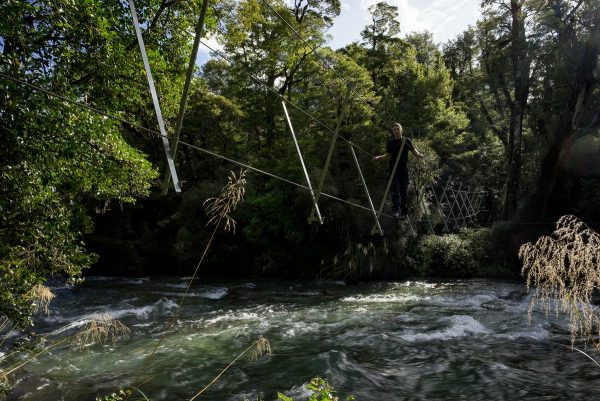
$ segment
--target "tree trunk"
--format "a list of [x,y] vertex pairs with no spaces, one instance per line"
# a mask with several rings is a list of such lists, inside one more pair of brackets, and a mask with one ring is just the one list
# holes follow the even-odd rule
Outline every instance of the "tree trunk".
[[522,138],[523,122],[528,99],[530,82],[530,62],[525,31],[525,16],[522,1],[516,0],[511,0],[511,15],[512,19],[511,28],[511,59],[514,88],[514,99],[511,105],[509,131],[507,154],[508,158],[508,170],[503,215],[503,219],[509,219],[515,214],[517,207],[519,190],[521,179],[522,155]]
[[[266,146],[271,149],[274,147],[275,139],[275,116],[277,103],[272,94],[266,91],[265,96],[265,101],[266,103],[265,107],[266,141]],[[275,79],[275,74],[269,74],[266,82],[269,87],[274,89]]]
[[[533,193],[521,219],[539,221],[545,219],[549,200],[554,190],[558,176],[561,171],[560,160],[560,154],[567,139],[572,135],[580,124],[580,119],[583,113],[585,105],[593,89],[593,85],[595,81],[594,72],[597,66],[600,49],[600,32],[597,28],[600,23],[600,12],[596,11],[591,27],[590,35],[586,43],[582,44],[584,48],[577,66],[572,88],[567,105],[559,117],[558,123],[554,131],[554,138],[542,162],[540,175]],[[572,51],[575,44],[568,45],[565,43],[559,48],[563,49],[562,60],[569,60],[567,52]],[[577,40],[573,36],[564,39],[566,41]]]

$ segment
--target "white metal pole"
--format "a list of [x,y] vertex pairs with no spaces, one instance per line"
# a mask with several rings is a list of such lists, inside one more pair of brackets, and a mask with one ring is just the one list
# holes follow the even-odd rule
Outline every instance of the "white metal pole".
[[304,162],[294,130],[284,101],[282,101],[282,104],[287,121],[293,138],[294,142],[305,176],[311,195],[313,202],[320,224],[323,224],[323,219],[320,212],[314,190],[313,190],[311,182]]

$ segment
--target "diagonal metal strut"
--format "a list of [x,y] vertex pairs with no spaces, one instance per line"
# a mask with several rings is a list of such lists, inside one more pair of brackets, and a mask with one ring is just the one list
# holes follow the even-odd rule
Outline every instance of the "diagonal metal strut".
[[[387,197],[398,166],[399,162],[401,156],[405,145],[406,140],[403,136],[401,145],[392,170],[387,184],[384,193],[381,203],[376,216],[378,222],[379,216],[381,215],[386,202]],[[376,232],[377,224],[374,224],[371,230],[371,234],[374,234]]]
[[[205,19],[209,0],[204,0],[202,6],[201,12],[196,29],[193,47],[188,66],[184,88],[182,94],[181,100],[174,133],[173,148],[172,152],[173,160],[176,158],[176,154],[186,106],[193,73],[195,67],[200,41],[203,32]],[[171,178],[170,169],[166,169],[162,183],[162,190],[165,195],[167,192]]]
[[[337,120],[336,126],[331,142],[329,150],[327,155],[325,164],[320,177],[319,185],[315,194],[316,202],[318,203],[325,179],[328,173],[328,170],[331,159],[336,143],[341,125],[345,116],[345,112],[346,106],[349,98],[350,92],[349,88],[346,93],[342,102],[341,110]],[[308,218],[308,222],[312,223],[319,220],[315,217],[316,209],[313,205],[310,216]]]
[[285,104],[285,101],[282,101],[282,104],[285,114],[294,142],[305,176],[311,195],[313,202],[314,207],[316,211],[320,224],[323,224],[323,219],[319,209],[315,192],[312,187],[312,185],[304,162],[297,139]]
[[129,5],[132,15],[135,30],[142,57],[154,106],[160,130],[162,140],[171,176],[173,180],[173,185],[176,192],[181,192],[180,184],[175,167],[172,153],[170,147],[159,102],[150,67],[138,20],[137,14],[133,0],[129,0]]
[[380,224],[377,213],[375,209],[365,180],[358,160],[355,152],[351,142],[349,144],[350,150],[361,179],[362,184],[369,202],[370,207],[374,217],[375,223],[380,235],[383,236],[383,231]]

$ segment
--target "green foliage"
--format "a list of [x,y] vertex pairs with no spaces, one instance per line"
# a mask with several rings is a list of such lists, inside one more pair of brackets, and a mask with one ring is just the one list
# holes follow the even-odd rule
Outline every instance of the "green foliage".
[[414,258],[417,262],[416,270],[424,276],[461,277],[469,277],[475,275],[480,267],[486,261],[488,253],[488,243],[486,240],[487,231],[485,229],[477,230],[465,229],[455,234],[433,235],[428,235],[421,238],[416,245],[413,252]]
[[294,2],[293,10],[297,22],[302,23],[303,18],[307,15],[321,18],[329,24],[333,23],[332,19],[340,14],[341,8],[341,4],[340,0],[298,0]]
[[376,50],[379,45],[383,45],[387,42],[396,37],[400,32],[400,24],[397,19],[398,15],[398,7],[389,4],[385,2],[379,2],[379,3],[369,6],[368,10],[371,14],[371,24],[367,25],[361,33],[361,35],[365,42],[370,45],[372,50]]
[[433,40],[433,33],[426,31],[421,32],[412,32],[403,38],[415,48],[417,61],[423,65],[429,66],[436,63],[441,54],[439,48]]
[[124,390],[120,389],[117,393],[112,393],[108,395],[104,396],[97,396],[94,401],[123,401],[129,399],[132,393],[130,390]]
[[[312,394],[307,397],[306,401],[337,401],[341,399],[337,396],[336,397],[336,392],[332,386],[328,382],[318,376],[313,378],[307,386],[308,390],[312,391]],[[293,397],[289,397],[282,393],[278,393],[278,400],[285,401],[294,401]],[[354,396],[350,395],[343,399],[348,401],[357,399]]]
[[[108,120],[38,94],[29,94],[9,84],[6,95],[12,100],[12,106],[0,113],[0,124],[9,127],[2,139],[0,181],[0,207],[2,214],[0,261],[3,265],[27,270],[38,279],[49,274],[65,275],[74,279],[96,259],[86,252],[81,238],[93,228],[88,211],[94,208],[101,210],[112,200],[129,203],[149,192],[150,181],[156,177],[156,173],[141,153],[135,150],[124,141],[117,125]],[[4,316],[24,324],[23,307],[10,306],[13,312]],[[14,302],[19,301],[16,292]],[[14,284],[7,284],[12,289]]]
[[[0,263],[4,271],[13,270],[20,273],[1,282],[2,288],[15,293],[7,294],[2,313],[19,325],[29,324],[27,301],[22,297],[27,287],[49,275],[65,276],[77,281],[82,271],[96,260],[96,256],[87,252],[82,240],[92,229],[91,211],[106,211],[110,202],[131,203],[150,192],[150,184],[158,175],[143,153],[133,147],[124,138],[131,128],[2,78],[0,82],[0,123],[3,132],[0,142]],[[121,4],[76,0],[62,3],[6,1],[0,5],[0,36],[4,45],[0,57],[0,72],[50,89],[63,95],[111,113],[122,115],[127,109],[132,120],[145,124],[156,121],[148,101],[148,93],[128,9]],[[138,4],[141,22],[146,28],[148,51],[166,117],[174,115],[180,90],[177,85],[181,80],[190,39],[186,33],[165,35],[171,28],[185,29],[195,22],[194,13],[198,12],[199,1],[185,5],[185,16],[174,9],[182,5],[149,0]],[[155,138],[152,147],[163,158]],[[166,18],[166,12],[173,12],[174,18]],[[215,22],[209,17],[209,28]]]
[[26,327],[31,325],[31,315],[33,311],[33,307],[32,300],[27,296],[33,286],[42,282],[42,279],[25,267],[23,261],[0,261],[0,316],[8,317],[12,320],[14,324],[20,327]]

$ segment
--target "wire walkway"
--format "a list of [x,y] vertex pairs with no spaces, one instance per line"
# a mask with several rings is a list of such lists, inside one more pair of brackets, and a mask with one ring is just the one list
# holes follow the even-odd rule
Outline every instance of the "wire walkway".
[[[342,110],[338,117],[338,123],[333,135],[332,140],[326,162],[321,174],[319,187],[315,192],[312,188],[300,149],[299,148],[292,124],[285,105],[286,101],[307,115],[307,112],[289,100],[285,98],[263,81],[257,78],[242,67],[242,71],[247,74],[250,78],[264,86],[268,90],[276,94],[282,101],[282,105],[284,109],[289,128],[291,132],[299,156],[299,160],[304,171],[313,202],[313,208],[309,217],[309,222],[319,221],[322,225],[323,221],[318,206],[318,200],[323,183],[326,176],[332,153],[336,145],[336,141],[339,134],[340,125],[343,119],[344,109],[347,105],[351,93],[360,99],[370,110],[374,107],[358,94],[350,84],[319,54],[316,47],[310,45],[294,27],[266,0],[261,0],[303,43],[303,44],[311,50],[324,67],[332,71],[335,76],[345,85],[347,93],[342,106]],[[342,136],[339,136],[349,144],[352,155],[361,180],[375,220],[371,233],[372,234],[378,233],[383,236],[383,231],[379,222],[379,217],[382,213],[394,174],[390,175],[382,201],[381,205],[378,211],[375,210],[368,187],[365,181],[360,164],[354,153],[354,148],[356,145]],[[216,55],[224,59],[233,66],[235,63],[221,53],[213,49],[201,40],[201,43]],[[308,113],[309,116],[325,127],[331,132],[332,130],[315,117]],[[411,232],[416,235],[411,219],[407,219]],[[358,147],[362,151],[372,157],[372,155]],[[229,12],[230,16],[235,20],[235,17]],[[381,122],[386,120],[380,117]],[[316,213],[319,219],[315,218]]]
[[[102,111],[22,80],[0,73],[5,78],[24,85],[77,106],[121,122],[125,127],[129,126],[154,135],[162,139],[165,145],[165,149],[170,168],[170,175],[176,178],[176,173],[173,163],[174,155],[169,149],[168,136],[165,131],[162,115],[154,87],[143,41],[133,2],[129,0],[133,22],[148,78],[148,82],[161,132],[156,131],[140,126],[120,117]],[[365,189],[370,208],[321,191],[322,182],[327,171],[329,159],[324,167],[320,185],[315,197],[299,148],[300,161],[304,169],[307,180],[307,186],[264,170],[259,169],[250,165],[180,140],[176,136],[174,149],[179,144],[245,168],[306,190],[313,194],[313,212],[318,209],[317,199],[320,195],[349,205],[373,213],[380,234],[384,235],[379,223],[379,216],[393,217],[382,212],[382,208],[387,196],[387,188],[380,210],[376,212],[371,201],[371,197],[362,173],[360,165],[354,154],[354,160]],[[324,128],[333,135],[330,153],[335,145],[335,140],[338,136],[350,146],[353,154],[353,147],[372,158],[371,153],[339,134],[339,126],[334,130],[318,118],[295,103],[283,96],[265,82],[234,62],[222,53],[212,48],[208,44],[196,37],[192,55],[197,53],[197,44],[200,43],[216,55],[240,69],[251,79],[259,84],[275,95],[283,102],[284,109],[286,103],[305,115],[320,126]],[[264,4],[276,14],[294,33],[303,43],[311,49],[326,68],[330,69],[346,86],[347,90],[355,95],[370,108],[372,108],[347,82],[303,37],[267,1],[263,0]],[[201,35],[203,22],[200,22],[195,35],[185,31],[188,35],[197,36]],[[185,90],[181,102],[184,106],[187,95]],[[179,182],[174,180],[175,190],[179,191]],[[287,117],[291,128],[291,122],[288,115]],[[322,224],[322,219],[319,213],[319,220]]]
[[482,210],[481,208],[488,194],[486,191],[472,191],[468,188],[464,190],[462,183],[457,186],[449,178],[438,197],[432,185],[431,190],[433,197],[435,206],[443,221],[443,231],[448,232],[455,229],[477,225],[477,217]]
[[[260,0],[293,32],[298,39],[299,39],[312,51],[325,67],[331,70],[334,74],[346,87],[353,94],[360,100],[369,108],[373,108],[373,105],[368,103],[361,95],[357,93],[354,89],[333,67],[320,55],[315,47],[311,46],[293,26],[277,11],[274,8],[267,0]],[[383,118],[382,121],[386,121]]]
[[[101,110],[13,76],[0,72],[0,77],[97,114],[121,122],[124,129],[130,127],[153,135],[161,139],[164,145],[166,156],[174,186],[177,191],[179,185],[174,164],[174,155],[177,144],[203,153],[310,192],[313,200],[314,208],[319,215],[319,220],[323,222],[318,207],[318,197],[322,196],[348,205],[372,213],[376,224],[371,233],[376,229],[383,235],[383,231],[379,225],[380,216],[393,217],[382,212],[393,173],[392,173],[379,210],[375,210],[358,161],[354,152],[354,147],[370,157],[374,156],[338,133],[343,116],[343,110],[338,119],[337,127],[333,129],[309,112],[283,96],[273,88],[242,67],[237,66],[254,81],[263,86],[281,100],[306,178],[307,186],[273,173],[195,145],[179,140],[177,128],[173,150],[171,150],[166,132],[158,98],[153,83],[133,0],[129,0],[135,30],[142,55],[159,127],[160,132],[141,126],[116,115]],[[312,188],[293,129],[291,120],[285,107],[286,103],[307,116],[320,126],[333,134],[330,154],[338,136],[349,145],[369,202],[370,208],[321,191],[324,175],[322,175],[319,187],[316,191]],[[443,213],[445,206],[448,218],[444,218],[444,226],[447,231],[450,224],[460,224],[473,223],[482,203],[483,192],[462,191],[460,187],[456,190],[447,185],[439,199],[433,190],[437,206]],[[296,29],[277,12],[266,0],[261,1],[274,12],[315,55],[339,79],[344,83],[348,92],[353,94],[371,109],[373,107],[349,85],[347,81],[298,33]],[[164,332],[151,355],[145,360],[135,379],[132,388],[137,384],[144,384],[152,380],[154,376],[140,383],[141,377],[155,352],[168,333]],[[233,65],[231,60],[199,39],[201,35],[203,22],[200,22],[196,34],[193,56],[197,50],[197,44],[201,43],[211,51]],[[180,308],[195,277],[202,258],[178,304]],[[183,91],[179,118],[183,118],[187,90]],[[327,174],[329,157],[322,174]],[[203,5],[205,10],[209,0],[204,0]],[[190,79],[190,71],[194,69],[189,67],[187,81]],[[414,232],[412,225],[409,219],[410,228]],[[175,322],[177,314],[172,318]]]
[[[334,135],[335,130],[323,122],[313,114],[299,106],[294,102],[286,98],[265,82],[251,73],[246,69],[237,64],[221,52],[215,49],[200,39],[200,43],[217,56],[226,61],[231,65],[235,65],[238,68],[251,79],[275,95],[278,99],[287,103],[295,109],[308,117],[316,123]],[[373,157],[374,155],[358,145],[341,135],[339,137],[346,142],[366,155]]]
[[[120,122],[124,124],[125,128],[128,126],[153,135],[160,138],[165,137],[160,132],[144,127],[112,114],[82,103],[41,87],[27,82],[0,72],[0,76],[5,79],[25,86],[45,94],[62,100],[72,105],[86,109],[92,112],[112,119]],[[248,164],[225,156],[201,147],[183,141],[179,141],[180,145],[184,146],[250,170],[305,190],[310,191],[310,187]],[[325,197],[348,205],[353,207],[371,212],[370,208],[322,191],[321,195]],[[390,214],[381,213],[382,216],[393,218]]]

